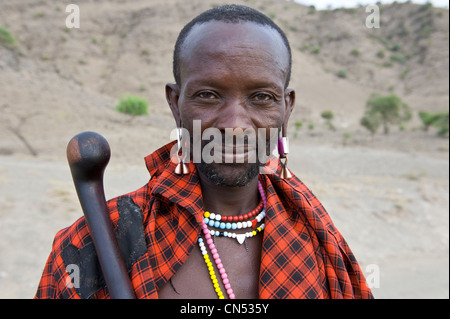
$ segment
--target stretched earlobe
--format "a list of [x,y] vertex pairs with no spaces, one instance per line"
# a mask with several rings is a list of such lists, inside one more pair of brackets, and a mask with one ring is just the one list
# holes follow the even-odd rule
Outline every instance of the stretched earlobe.
[[278,141],[278,145],[277,143],[279,155],[282,166],[282,168],[280,172],[280,178],[283,179],[287,179],[292,178],[292,174],[288,168],[287,166],[288,162],[289,144],[289,140],[287,136],[285,127],[283,125],[282,132],[282,136]]
[[[167,83],[165,89],[167,102],[171,110],[177,126],[177,155],[178,163],[174,171],[178,175],[189,174],[190,172],[188,165],[186,163],[186,155],[185,150],[187,146],[185,137],[183,139],[183,127],[180,114],[179,107],[178,103],[180,90],[178,85],[173,83]],[[181,150],[184,148],[184,151]]]
[[189,174],[190,170],[187,164],[186,163],[186,154],[187,142],[186,137],[183,137],[183,129],[180,124],[177,128],[177,155],[178,163],[174,171],[177,175]]
[[285,98],[285,108],[286,106],[284,120],[281,130],[281,136],[278,141],[278,150],[281,163],[282,167],[280,174],[280,179],[288,179],[292,177],[292,173],[290,171],[287,167],[288,162],[289,144],[289,140],[287,136],[287,127],[289,119],[294,107],[295,103],[295,93],[294,89],[289,88],[285,90],[284,100]]
[[181,124],[181,120],[178,102],[179,100],[180,90],[178,85],[174,83],[170,83],[166,84],[165,89],[166,100],[172,112],[174,118],[178,128],[179,126],[180,122]]
[[284,125],[287,125],[289,119],[295,105],[295,95],[296,97],[295,90],[293,89],[289,88],[285,90],[285,98],[284,96],[286,109],[285,112]]

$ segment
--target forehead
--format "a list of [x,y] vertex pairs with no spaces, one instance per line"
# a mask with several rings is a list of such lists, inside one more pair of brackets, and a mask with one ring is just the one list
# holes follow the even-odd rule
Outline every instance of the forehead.
[[204,23],[195,25],[190,31],[183,44],[180,51],[180,69],[181,77],[187,73],[194,70],[193,66],[197,64],[210,64],[217,63],[221,64],[236,65],[241,62],[245,61],[247,67],[264,63],[265,66],[279,71],[280,74],[286,75],[289,63],[289,55],[282,38],[276,30],[270,27],[252,22],[246,22],[230,23],[219,21],[211,21]]

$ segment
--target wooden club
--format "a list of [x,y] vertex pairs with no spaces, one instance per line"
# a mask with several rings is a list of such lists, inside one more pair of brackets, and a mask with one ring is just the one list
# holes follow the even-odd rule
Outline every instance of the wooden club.
[[113,226],[109,216],[104,192],[103,181],[104,171],[109,161],[111,152],[109,145],[105,138],[97,133],[93,132],[83,132],[73,137],[67,147],[67,156],[71,172],[80,203],[92,238],[103,274],[109,293],[112,299],[134,299],[135,295],[114,233]]

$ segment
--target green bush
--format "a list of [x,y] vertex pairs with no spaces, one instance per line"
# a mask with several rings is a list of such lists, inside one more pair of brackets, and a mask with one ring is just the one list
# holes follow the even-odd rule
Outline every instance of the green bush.
[[355,57],[359,57],[360,55],[360,51],[358,49],[354,49],[350,51],[350,55],[354,56]]
[[419,7],[418,12],[423,12],[431,10],[433,8],[433,4],[430,2],[428,2],[424,4]]
[[439,116],[435,123],[432,125],[438,128],[438,130],[437,134],[440,136],[444,136],[448,134],[449,132],[449,113],[448,111],[446,112],[442,112]]
[[325,124],[332,130],[335,130],[335,128],[331,121],[334,117],[334,115],[332,111],[330,110],[326,110],[321,113],[321,117],[325,120]]
[[394,62],[399,62],[397,63],[403,64],[407,61],[407,57],[396,54],[392,54],[390,57],[390,60]]
[[383,59],[385,56],[385,51],[383,50],[379,50],[376,55],[377,55],[378,58]]
[[337,76],[341,78],[346,78],[347,76],[347,72],[344,70],[340,70],[337,72]]
[[361,120],[360,119],[360,124],[364,127],[373,135],[375,134],[379,127],[381,123],[381,119],[379,115],[377,114],[365,114]]
[[303,125],[303,122],[299,121],[296,121],[294,124],[295,127],[294,138],[297,138],[298,136],[299,131]]
[[390,48],[390,50],[396,52],[396,51],[400,51],[400,47],[401,48],[399,44],[397,43],[393,44]]
[[310,5],[308,10],[308,14],[314,14],[316,13],[316,9],[314,5]]
[[303,122],[299,121],[297,121],[294,123],[295,129],[296,131],[300,130],[303,125]]
[[400,73],[399,78],[401,79],[405,79],[407,75],[410,71],[410,68],[408,68],[406,69]]
[[430,126],[436,121],[436,114],[431,113],[426,111],[419,111],[418,115],[422,122],[424,131],[428,131]]
[[419,114],[419,118],[421,119],[423,126],[424,131],[428,131],[430,126],[436,127],[438,130],[437,134],[440,136],[443,136],[449,133],[449,112],[447,111],[435,113],[432,113],[424,111],[420,111]]
[[326,110],[321,113],[321,117],[327,120],[332,120],[334,117],[334,115],[332,111],[330,110]]
[[130,94],[126,94],[126,95],[121,96],[117,105],[116,104],[116,109],[117,111],[135,116],[143,115],[147,115],[148,113],[148,101],[144,98],[138,96],[134,96]]
[[317,54],[319,54],[320,53],[321,47],[322,46],[318,45],[316,46],[312,49],[312,53]]
[[360,122],[362,126],[366,127],[373,135],[381,124],[383,126],[385,135],[389,133],[389,125],[396,124],[401,125],[405,122],[410,120],[412,116],[409,106],[403,102],[397,95],[393,94],[385,96],[382,96],[378,94],[372,94],[366,103],[366,110],[364,115]]
[[0,45],[4,45],[8,47],[12,47],[14,45],[15,41],[11,34],[9,30],[5,28],[0,26]]

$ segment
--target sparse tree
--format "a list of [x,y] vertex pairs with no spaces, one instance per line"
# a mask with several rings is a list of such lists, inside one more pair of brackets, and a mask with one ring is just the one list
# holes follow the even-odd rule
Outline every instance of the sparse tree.
[[448,111],[444,112],[433,113],[425,111],[420,111],[419,114],[419,118],[421,119],[423,126],[424,131],[428,131],[430,126],[435,126],[438,130],[437,135],[442,136],[446,135],[449,131],[449,113]]
[[363,118],[362,118],[360,124],[366,127],[373,135],[381,124],[385,134],[389,134],[389,125],[400,125],[411,119],[412,115],[409,106],[400,99],[397,95],[393,94],[385,96],[382,96],[378,94],[372,94],[366,104],[366,110]]

